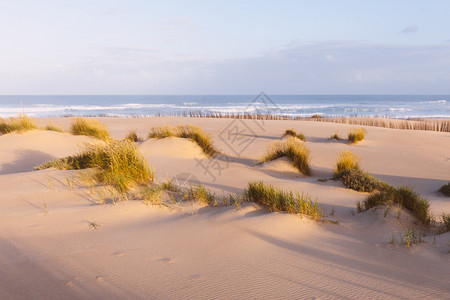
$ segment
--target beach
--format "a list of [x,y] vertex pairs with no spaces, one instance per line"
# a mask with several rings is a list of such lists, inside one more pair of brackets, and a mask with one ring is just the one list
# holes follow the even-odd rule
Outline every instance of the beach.
[[[5,299],[213,299],[304,299],[308,298],[397,299],[448,299],[450,295],[450,232],[435,235],[424,231],[423,241],[411,247],[389,243],[392,237],[415,226],[415,218],[406,210],[393,207],[389,210],[379,207],[358,213],[355,205],[370,194],[349,189],[338,180],[331,180],[338,153],[347,150],[359,155],[361,169],[394,187],[410,186],[430,203],[430,212],[438,217],[443,213],[450,213],[450,198],[436,191],[450,180],[450,132],[411,130],[300,120],[263,120],[219,118],[158,117],[120,118],[95,118],[106,125],[113,139],[123,140],[132,129],[142,138],[136,145],[155,173],[155,185],[171,180],[182,188],[192,184],[200,184],[220,198],[242,193],[250,181],[261,181],[284,190],[307,194],[323,208],[327,221],[316,221],[309,217],[285,212],[270,212],[265,206],[252,202],[211,205],[188,201],[166,205],[156,205],[137,199],[110,201],[105,203],[80,180],[79,170],[33,169],[38,165],[50,160],[80,153],[84,143],[97,140],[91,137],[69,134],[72,118],[53,117],[35,119],[39,129],[50,124],[62,128],[64,132],[37,130],[0,134],[0,298]],[[302,175],[285,157],[266,163],[258,163],[268,146],[279,140],[288,127],[304,133],[311,158],[311,176]],[[152,127],[195,124],[209,134],[219,153],[209,158],[192,140],[172,137],[162,139],[146,138]],[[366,132],[364,140],[356,144],[346,143],[347,132],[355,128],[363,128]],[[335,133],[345,139],[340,141],[328,139]]]

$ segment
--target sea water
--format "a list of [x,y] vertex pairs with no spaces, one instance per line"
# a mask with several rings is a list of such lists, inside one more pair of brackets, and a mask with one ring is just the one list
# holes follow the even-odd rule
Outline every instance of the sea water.
[[60,96],[53,95],[49,96],[0,96],[0,118],[15,116],[23,111],[31,117],[78,116],[86,116],[93,115],[130,117],[133,116],[148,116],[182,114],[190,112],[233,114],[255,113],[261,112],[293,117],[302,117],[316,114],[324,116],[360,116],[402,118],[450,118],[450,95],[271,95],[261,94],[257,95],[120,95],[70,96],[66,95]]

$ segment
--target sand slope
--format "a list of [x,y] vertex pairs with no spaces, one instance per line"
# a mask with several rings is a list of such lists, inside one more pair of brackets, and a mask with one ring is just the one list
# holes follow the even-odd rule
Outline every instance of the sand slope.
[[[137,299],[200,299],[351,298],[448,299],[450,295],[449,269],[450,265],[449,247],[450,234],[425,237],[426,243],[407,249],[387,244],[393,233],[404,230],[412,226],[412,218],[405,210],[399,216],[394,208],[385,218],[383,208],[354,215],[355,201],[362,199],[365,194],[345,189],[339,181],[318,182],[317,178],[331,176],[336,153],[348,148],[361,156],[363,169],[392,184],[410,184],[429,199],[434,212],[450,211],[450,200],[435,192],[439,186],[450,180],[450,164],[449,159],[450,137],[448,133],[402,131],[367,127],[368,133],[365,142],[353,146],[327,139],[336,130],[343,136],[351,126],[340,124],[278,121],[270,122],[262,132],[250,119],[247,123],[256,136],[238,156],[221,133],[231,120],[168,118],[145,118],[141,119],[104,119],[115,138],[123,138],[132,127],[143,133],[154,125],[195,123],[211,133],[216,145],[224,154],[217,158],[223,167],[219,170],[213,168],[215,160],[205,157],[199,148],[189,140],[181,139],[148,140],[139,144],[139,148],[156,170],[159,181],[181,174],[190,174],[217,194],[242,191],[249,180],[261,180],[289,190],[307,192],[329,212],[335,211],[331,218],[340,224],[320,223],[284,213],[269,213],[263,208],[249,202],[239,210],[233,207],[210,207],[197,204],[169,209],[164,207],[148,206],[139,201],[121,202],[115,205],[98,205],[95,197],[77,181],[71,187],[67,180],[77,179],[77,172],[53,170],[31,171],[33,166],[48,159],[78,152],[77,145],[90,139],[66,134],[39,131],[0,136],[0,295],[0,299],[105,299],[110,298]],[[262,165],[255,163],[268,145],[279,139],[284,129],[293,127],[305,134],[312,154],[312,178],[296,174],[285,159]],[[90,227],[91,222],[101,226],[96,230]],[[210,166],[209,173],[201,166]]]

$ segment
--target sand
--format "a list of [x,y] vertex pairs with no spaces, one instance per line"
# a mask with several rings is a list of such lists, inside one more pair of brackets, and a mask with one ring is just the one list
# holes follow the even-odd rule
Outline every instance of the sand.
[[[167,178],[188,179],[192,183],[200,183],[218,195],[241,192],[250,180],[261,180],[288,190],[309,193],[328,213],[335,211],[329,218],[339,224],[318,222],[302,217],[281,212],[273,213],[254,203],[247,203],[240,209],[233,206],[215,207],[198,204],[187,204],[170,208],[148,205],[140,201],[127,201],[102,205],[78,179],[78,171],[64,171],[52,169],[33,171],[33,167],[47,160],[74,154],[91,138],[55,132],[38,131],[0,135],[0,299],[137,299],[198,299],[355,298],[450,299],[450,233],[424,237],[426,242],[409,248],[387,244],[393,233],[412,227],[414,219],[404,209],[399,216],[394,208],[384,217],[384,208],[357,214],[354,203],[368,195],[347,189],[338,181],[321,182],[317,179],[331,176],[337,153],[348,149],[361,156],[361,168],[392,185],[410,185],[430,201],[433,214],[450,213],[450,200],[435,191],[450,180],[450,133],[367,127],[366,139],[355,146],[327,139],[336,132],[344,138],[353,125],[299,121],[269,121],[157,117],[153,118],[101,118],[115,139],[123,139],[132,128],[144,138],[152,126],[187,124],[198,125],[211,134],[215,145],[224,153],[213,159],[207,158],[198,146],[185,139],[172,138],[160,140],[150,139],[138,143],[138,147],[155,170],[158,182],[165,182]],[[256,163],[268,145],[278,140],[286,128],[293,128],[304,133],[312,156],[312,177],[300,175],[284,158],[265,164]],[[67,118],[38,119],[40,127],[52,122],[68,130],[71,120]],[[92,228],[91,223],[100,225],[97,229]]]

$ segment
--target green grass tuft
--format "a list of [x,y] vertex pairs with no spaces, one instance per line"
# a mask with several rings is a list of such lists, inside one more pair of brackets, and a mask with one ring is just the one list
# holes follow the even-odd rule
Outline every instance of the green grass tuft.
[[19,117],[11,118],[7,121],[3,119],[0,118],[0,133],[5,134],[10,133],[15,131],[20,132],[28,131],[30,130],[37,129],[35,122],[24,113],[23,113],[18,116]]
[[308,176],[312,174],[309,166],[310,160],[310,151],[303,143],[299,142],[297,138],[290,137],[285,140],[270,145],[264,156],[260,161],[265,162],[271,161],[277,159],[281,157],[287,157],[299,171],[303,174]]
[[334,179],[341,179],[344,185],[348,188],[352,189],[356,191],[365,192],[372,192],[375,190],[387,190],[390,186],[386,183],[382,181],[377,179],[368,173],[358,169],[348,169],[334,175]]
[[438,191],[439,192],[448,197],[450,197],[450,182],[446,184],[441,187]]
[[188,190],[185,193],[185,199],[189,201],[197,201],[210,205],[215,205],[216,201],[216,199],[215,195],[208,190],[202,185],[198,185],[190,186]]
[[77,135],[83,135],[90,136],[98,138],[102,140],[110,140],[110,135],[105,125],[94,119],[76,118],[71,126],[71,130],[72,134]]
[[212,140],[209,134],[205,133],[200,127],[192,125],[185,125],[187,126],[179,125],[178,127],[174,127],[165,125],[161,127],[156,127],[152,128],[150,134],[149,132],[148,138],[158,138],[158,139],[170,137],[188,138],[197,144],[207,156],[212,156],[219,152],[213,145]]
[[350,151],[344,151],[340,153],[339,153],[337,157],[336,164],[334,172],[334,174],[338,174],[342,172],[347,170],[354,169],[358,170],[359,169],[359,165],[360,157],[352,152]]
[[364,200],[357,205],[358,211],[365,211],[373,207],[381,205],[385,205],[392,206],[392,204],[397,204],[405,208],[411,212],[419,221],[428,226],[431,223],[432,217],[429,210],[429,202],[424,198],[423,198],[410,187],[402,186],[398,188],[390,188],[384,191],[377,192],[370,195]]
[[244,191],[244,199],[247,201],[252,201],[267,206],[270,211],[285,211],[289,213],[296,213],[309,216],[317,220],[323,219],[323,210],[317,203],[312,201],[310,196],[302,193],[298,193],[294,196],[293,192],[286,192],[271,185],[266,185],[261,181],[256,182],[249,182],[247,187]]
[[352,129],[348,134],[348,142],[351,144],[357,143],[358,142],[364,140],[365,135],[366,131],[362,128],[354,128],[356,129]]
[[303,133],[298,133],[293,129],[287,129],[283,135],[283,137],[288,137],[290,136],[295,137],[305,142],[306,142],[306,139]]
[[122,193],[128,192],[134,185],[147,183],[154,180],[154,173],[149,166],[146,160],[133,142],[127,140],[123,141],[116,141],[110,140],[103,143],[90,144],[86,144],[84,151],[80,155],[66,157],[48,162],[36,167],[37,170],[53,167],[60,169],[77,169],[94,168],[95,172],[91,179],[97,182],[113,186],[117,190]]

